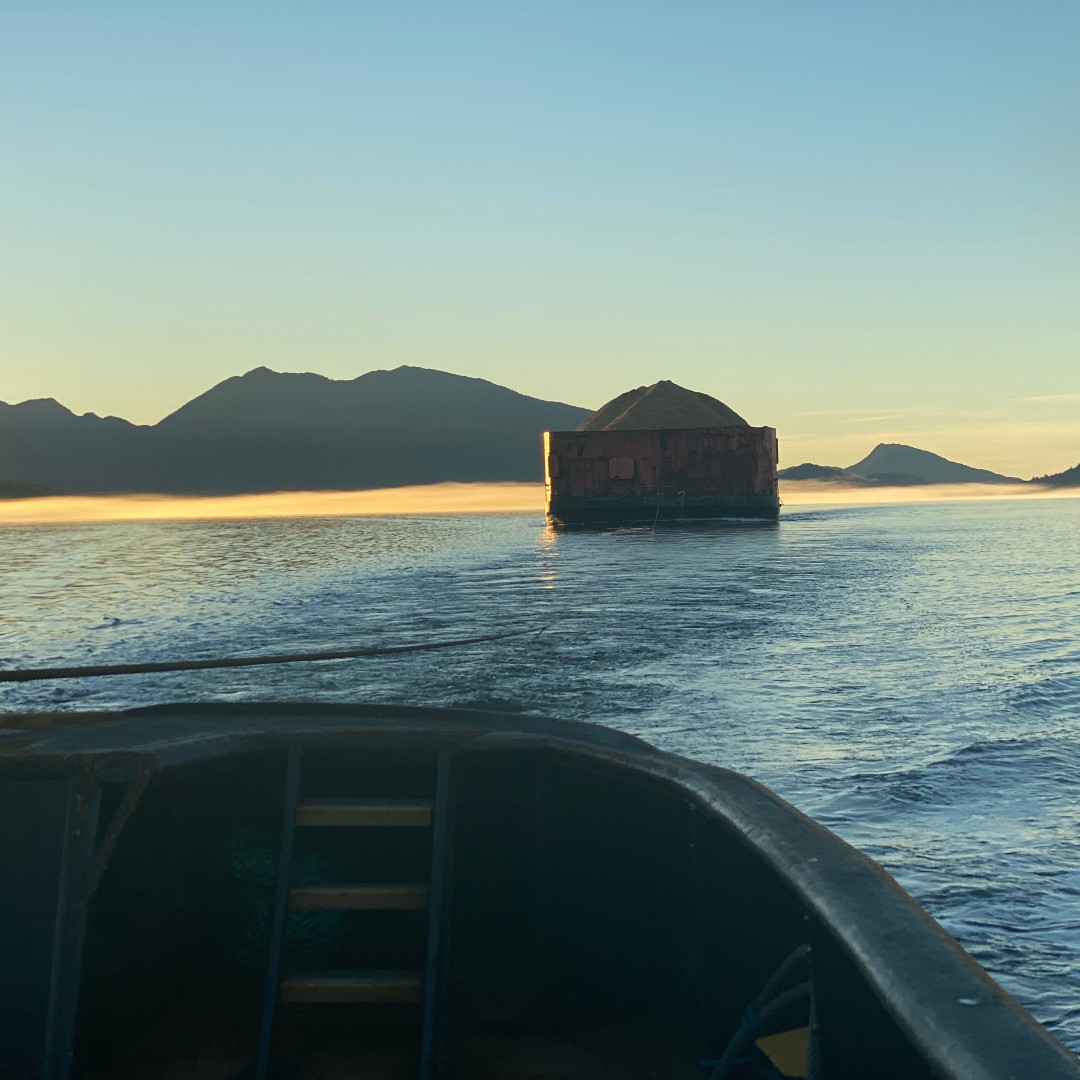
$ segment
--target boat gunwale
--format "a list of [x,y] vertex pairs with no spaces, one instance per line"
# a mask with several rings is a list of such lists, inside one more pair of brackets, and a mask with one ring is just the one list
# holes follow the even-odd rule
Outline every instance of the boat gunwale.
[[724,826],[782,880],[847,955],[876,997],[936,1075],[962,1080],[1001,1080],[1028,1075],[1047,1080],[1080,1079],[1080,1061],[986,973],[883,867],[758,782],[737,772],[665,752],[637,737],[601,725],[528,714],[372,704],[186,702],[113,712],[76,714],[79,722],[40,727],[40,714],[24,714],[33,726],[18,729],[18,715],[6,714],[2,731],[25,730],[29,745],[0,754],[0,779],[45,772],[88,772],[101,782],[130,775],[133,766],[155,772],[231,756],[326,740],[452,741],[468,752],[545,751],[590,767],[615,768],[684,798]]

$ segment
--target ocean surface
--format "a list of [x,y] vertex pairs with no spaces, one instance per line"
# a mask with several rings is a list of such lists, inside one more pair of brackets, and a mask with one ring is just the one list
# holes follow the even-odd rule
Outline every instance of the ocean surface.
[[0,527],[0,662],[4,667],[122,662],[404,643],[533,627],[542,634],[445,652],[307,665],[0,686],[0,711],[109,708],[183,699],[356,700],[528,710],[616,725],[669,750],[750,774],[881,862],[995,977],[1066,1043],[1080,1050],[1080,499],[1030,499],[785,510],[779,527],[706,527],[555,535],[533,514],[104,523]]

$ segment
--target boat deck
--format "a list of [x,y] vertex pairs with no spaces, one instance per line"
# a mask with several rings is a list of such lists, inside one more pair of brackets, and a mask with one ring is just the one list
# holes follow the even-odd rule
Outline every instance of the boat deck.
[[799,998],[787,1026],[811,1025],[830,1080],[1079,1079],[1077,1060],[1039,1027],[876,865],[745,776],[664,754],[628,734],[543,717],[411,708],[254,703],[241,706],[185,704],[112,715],[7,716],[0,725],[0,911],[0,949],[16,976],[0,980],[0,1075],[13,1080],[239,1080],[256,1060],[271,1061],[270,1080],[413,1076],[492,1080],[700,1078],[700,1060],[718,1056],[739,1030],[748,1006],[789,955],[809,956],[814,1008]]

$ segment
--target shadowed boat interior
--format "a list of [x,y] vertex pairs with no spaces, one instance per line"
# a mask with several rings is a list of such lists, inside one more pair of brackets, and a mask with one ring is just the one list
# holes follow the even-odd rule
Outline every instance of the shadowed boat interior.
[[[455,754],[444,882],[433,879],[431,811],[437,784],[437,743],[383,737],[364,744],[307,747],[300,779],[281,970],[272,1033],[272,1075],[318,1080],[415,1077],[421,1072],[424,985],[434,971],[441,985],[432,1035],[437,1075],[484,1080],[702,1078],[700,1062],[720,1055],[764,981],[792,950],[813,937],[819,982],[830,987],[819,1017],[833,1076],[855,1075],[871,1044],[879,1078],[930,1076],[884,1010],[847,973],[844,959],[785,884],[740,837],[703,812],[681,789],[603,762],[552,749],[466,748]],[[89,910],[74,1073],[89,1080],[230,1080],[251,1073],[259,1040],[286,787],[286,758],[279,747],[180,766],[155,774],[121,835]],[[434,967],[429,956],[429,903],[438,905],[443,928]],[[103,836],[120,797],[106,792],[100,828]]]

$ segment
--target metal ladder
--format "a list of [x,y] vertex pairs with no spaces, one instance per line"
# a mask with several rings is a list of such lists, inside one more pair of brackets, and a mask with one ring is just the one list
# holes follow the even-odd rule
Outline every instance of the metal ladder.
[[[343,1003],[414,1003],[423,1005],[420,1063],[420,1080],[432,1080],[435,1054],[438,1003],[444,966],[443,901],[448,878],[450,783],[450,753],[445,750],[438,752],[434,800],[299,799],[303,751],[293,746],[288,751],[285,785],[284,812],[275,888],[259,1040],[253,1075],[254,1080],[269,1080],[274,1022],[278,1003],[334,1004]],[[281,977],[287,911],[299,909],[378,910],[423,910],[428,910],[425,964],[422,970],[338,970],[294,973]],[[370,828],[432,828],[430,882],[322,885],[289,887],[295,829],[305,827]]]

